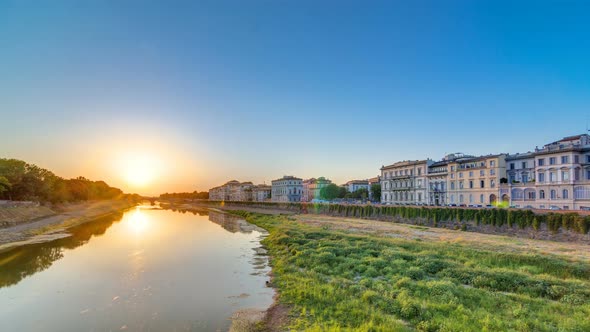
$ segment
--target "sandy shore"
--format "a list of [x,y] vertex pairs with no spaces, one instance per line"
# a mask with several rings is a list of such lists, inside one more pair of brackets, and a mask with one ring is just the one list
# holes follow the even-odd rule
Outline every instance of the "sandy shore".
[[54,210],[56,214],[6,228],[0,229],[0,252],[8,250],[23,245],[35,243],[41,243],[69,236],[66,229],[122,210],[136,205],[134,203],[123,200],[107,200],[64,205]]

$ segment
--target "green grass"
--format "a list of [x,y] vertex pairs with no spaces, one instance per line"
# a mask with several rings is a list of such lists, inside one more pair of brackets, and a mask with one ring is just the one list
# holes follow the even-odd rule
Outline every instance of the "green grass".
[[590,267],[587,263],[574,262],[558,257],[493,251],[456,244],[408,240],[350,233],[314,227],[298,223],[285,216],[272,216],[238,212],[250,222],[268,230],[270,234],[263,243],[269,249],[274,275],[274,283],[280,294],[280,301],[291,305],[293,309],[290,328],[297,330],[403,331],[408,330],[433,331],[590,331]]

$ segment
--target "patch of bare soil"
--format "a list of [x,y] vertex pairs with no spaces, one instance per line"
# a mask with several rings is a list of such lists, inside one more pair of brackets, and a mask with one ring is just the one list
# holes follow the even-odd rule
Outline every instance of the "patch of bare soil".
[[315,226],[352,232],[415,240],[432,241],[438,241],[463,244],[483,249],[517,253],[529,252],[535,254],[549,254],[561,256],[571,260],[590,262],[590,245],[583,243],[572,243],[520,238],[513,237],[439,228],[435,228],[381,221],[314,215],[295,215],[295,219],[300,222]]

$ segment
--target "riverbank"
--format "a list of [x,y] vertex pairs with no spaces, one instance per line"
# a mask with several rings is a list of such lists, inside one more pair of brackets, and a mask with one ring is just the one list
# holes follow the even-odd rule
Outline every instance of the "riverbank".
[[449,229],[486,234],[506,235],[519,238],[532,239],[539,239],[572,243],[572,242],[590,244],[590,214],[586,211],[549,211],[521,209],[440,207],[372,205],[327,204],[292,202],[235,202],[198,200],[172,201],[168,203],[179,208],[201,207],[275,214],[293,214],[318,215],[345,218],[353,218],[359,220],[373,220]]
[[[268,230],[270,235],[262,242],[269,251],[274,277],[272,283],[279,293],[277,303],[291,308],[286,328],[294,330],[318,330],[341,329],[364,331],[413,330],[431,331],[444,330],[478,331],[511,330],[532,331],[567,330],[590,330],[590,324],[586,318],[590,315],[590,267],[588,248],[561,248],[568,244],[539,240],[522,241],[511,237],[473,233],[481,238],[465,238],[465,232],[383,222],[301,215],[293,216],[266,215],[243,212],[232,212],[242,216],[249,222]],[[259,330],[284,330],[285,326],[279,329],[265,327],[264,322],[273,317],[270,310],[258,326]],[[387,229],[386,225],[398,227]]]
[[18,223],[11,226],[0,229],[0,252],[8,250],[23,245],[35,243],[41,243],[69,236],[66,229],[127,209],[138,204],[133,200],[107,200],[103,201],[95,201],[57,206],[52,209],[45,207],[31,207],[36,210],[31,212],[23,211],[19,211],[21,217],[28,215],[35,216],[28,220],[22,220]]

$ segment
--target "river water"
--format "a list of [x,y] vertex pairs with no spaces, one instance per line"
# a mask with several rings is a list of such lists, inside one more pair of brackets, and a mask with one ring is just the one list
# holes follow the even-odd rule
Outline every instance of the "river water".
[[25,246],[0,254],[0,331],[227,331],[231,324],[230,318],[235,311],[248,308],[265,309],[272,303],[273,291],[265,285],[269,273],[268,261],[259,243],[266,235],[265,231],[235,217],[217,212],[181,212],[145,206],[141,206],[114,217],[105,218],[70,229],[71,237],[46,243]]

